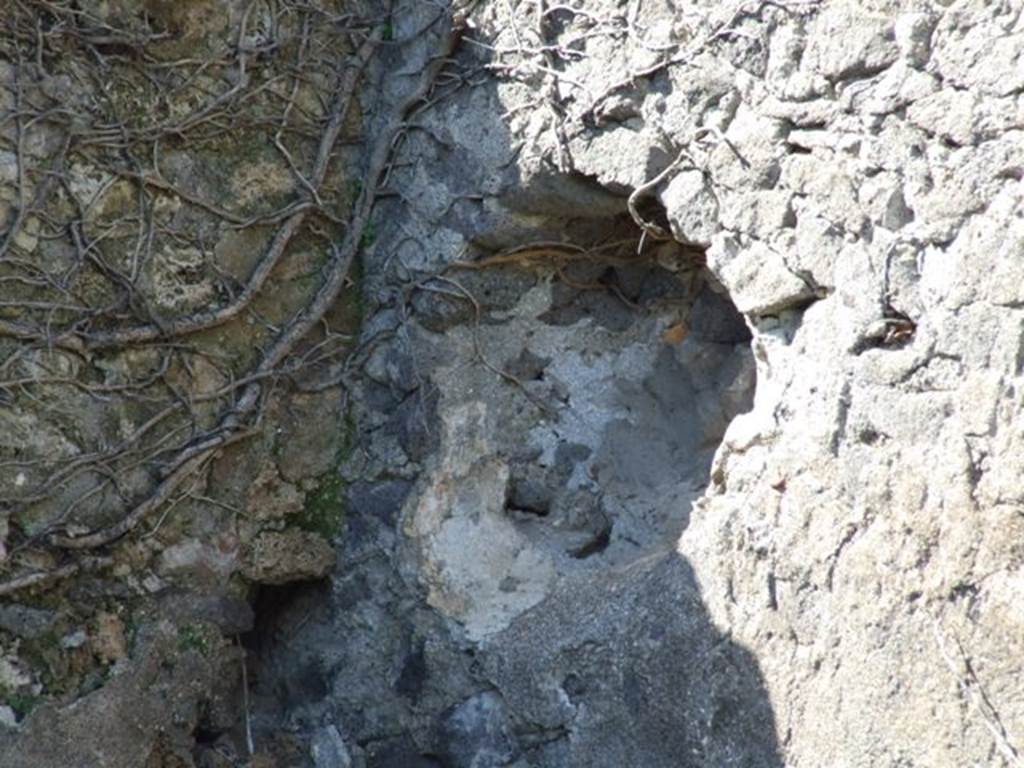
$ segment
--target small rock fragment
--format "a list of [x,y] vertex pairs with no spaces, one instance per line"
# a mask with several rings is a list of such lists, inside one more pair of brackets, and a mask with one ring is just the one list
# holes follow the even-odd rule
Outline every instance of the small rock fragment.
[[127,645],[124,622],[116,615],[108,612],[99,612],[96,617],[96,629],[90,640],[92,652],[102,661],[106,663],[113,663],[127,656]]
[[243,564],[243,574],[252,581],[269,584],[282,584],[295,581],[319,579],[327,575],[335,563],[335,552],[324,539],[315,533],[298,530],[288,530],[281,532],[263,532],[250,545]]
[[352,768],[352,759],[344,740],[334,725],[329,725],[320,729],[314,734],[310,748],[310,752],[315,768]]

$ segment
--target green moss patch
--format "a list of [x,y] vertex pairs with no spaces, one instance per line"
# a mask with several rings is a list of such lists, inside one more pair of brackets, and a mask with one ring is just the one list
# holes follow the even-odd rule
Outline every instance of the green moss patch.
[[0,688],[0,705],[5,705],[11,708],[20,720],[27,716],[35,707],[40,702],[41,697],[30,694],[11,691],[6,688]]
[[211,642],[207,632],[201,624],[188,624],[178,628],[178,639],[177,643],[179,652],[183,653],[192,652],[196,652],[203,656],[208,656],[211,649]]
[[347,483],[341,478],[340,467],[350,458],[355,442],[355,428],[354,419],[350,411],[346,416],[343,423],[343,433],[334,463],[331,468],[321,476],[315,489],[307,494],[304,507],[295,524],[301,529],[319,534],[328,541],[334,541],[341,531],[345,516]]

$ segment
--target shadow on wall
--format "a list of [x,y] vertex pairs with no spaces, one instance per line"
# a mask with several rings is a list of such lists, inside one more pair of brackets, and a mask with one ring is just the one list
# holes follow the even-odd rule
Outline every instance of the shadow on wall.
[[366,566],[356,566],[332,588],[334,604],[325,612],[326,591],[319,588],[302,589],[297,600],[264,613],[261,632],[277,636],[272,647],[261,648],[258,686],[265,698],[257,708],[270,717],[256,737],[263,746],[284,729],[313,739],[331,730],[345,734],[355,768],[747,768],[782,768],[774,716],[755,657],[710,624],[691,566],[676,553],[665,553],[636,562],[622,571],[602,571],[592,579],[567,585],[477,648],[465,649],[445,632],[443,622],[413,628],[399,606],[364,593],[360,603],[339,607],[368,575]]
[[680,555],[669,553],[638,562],[620,573],[606,572],[599,578],[558,592],[488,643],[486,668],[516,722],[516,737],[526,756],[524,765],[669,768],[744,766],[763,768],[781,766],[774,717],[755,658],[719,632],[709,622],[691,567]]
[[[624,521],[637,477],[702,479],[727,422],[681,410],[714,374],[726,383],[736,378],[731,352],[701,362],[695,354],[712,346],[745,346],[744,329],[733,325],[729,311],[711,310],[719,295],[698,292],[689,329],[708,344],[654,353],[653,376],[614,377],[629,360],[609,365],[611,386],[595,378],[585,349],[572,369],[564,350],[541,348],[557,334],[580,337],[579,313],[609,341],[661,338],[667,327],[650,311],[627,312],[613,289],[597,293],[556,287],[550,316],[519,336],[502,328],[535,279],[524,273],[503,282],[495,271],[458,278],[476,295],[486,350],[507,349],[511,360],[551,359],[536,376],[521,375],[540,400],[564,382],[568,404],[587,381],[620,410],[641,413],[610,422],[603,400],[576,411],[597,413],[605,452],[577,438],[595,469],[610,479],[597,492],[622,498],[610,548],[577,569],[573,556],[551,555],[561,570],[544,598],[477,643],[467,639],[464,629],[424,603],[419,561],[405,545],[401,512],[414,506],[438,460],[437,438],[452,391],[440,377],[444,367],[480,400],[489,386],[500,392],[486,406],[502,413],[494,420],[512,436],[518,393],[470,358],[454,366],[452,338],[474,321],[473,306],[415,290],[465,254],[501,251],[511,244],[555,240],[580,242],[625,213],[626,198],[582,175],[565,174],[515,142],[501,116],[509,112],[493,81],[445,95],[408,136],[391,184],[404,195],[380,201],[378,239],[365,255],[368,336],[393,326],[395,338],[376,349],[377,365],[356,394],[359,434],[379,472],[351,484],[336,573],[328,590],[309,592],[261,616],[259,631],[266,639],[255,660],[257,696],[266,702],[268,732],[282,723],[314,740],[331,727],[348,741],[356,768],[677,768],[782,767],[773,713],[755,658],[710,623],[692,567],[671,546],[687,519],[683,502],[667,526],[656,501],[666,490],[648,490],[642,501],[658,513],[656,523]],[[658,543],[612,563],[616,538],[640,532]],[[423,9],[413,4],[396,34],[421,27]],[[487,64],[485,53],[462,49],[467,72]],[[556,517],[542,502],[529,526]],[[626,271],[613,269],[617,292],[628,287]],[[410,474],[395,478],[396,469],[425,468],[417,483]],[[400,78],[388,76],[381,87],[398,91]],[[500,583],[495,600],[505,599],[513,589]],[[702,364],[707,374],[681,388]],[[418,70],[398,60],[391,72]],[[640,287],[627,303],[644,305]],[[701,491],[687,483],[678,498]],[[743,410],[741,391],[730,416]]]

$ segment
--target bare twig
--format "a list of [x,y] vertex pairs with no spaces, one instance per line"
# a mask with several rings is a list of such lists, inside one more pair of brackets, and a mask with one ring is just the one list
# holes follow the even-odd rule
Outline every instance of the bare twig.
[[252,732],[249,693],[249,684],[246,660],[246,650],[241,641],[240,637],[236,636],[236,644],[239,650],[241,663],[242,681],[243,709],[247,751],[250,758],[255,753],[255,746]]
[[[433,291],[463,299],[469,302],[474,310],[473,339],[474,355],[484,368],[500,378],[514,385],[535,406],[548,417],[553,417],[557,415],[552,408],[534,395],[519,378],[492,363],[485,354],[480,336],[480,326],[482,315],[481,307],[475,296],[464,286],[459,282],[451,278],[439,275],[434,275],[429,277],[417,286],[421,290]],[[458,292],[439,291],[426,284],[435,281],[453,287]]]
[[112,564],[112,558],[106,557],[90,557],[80,559],[68,564],[50,570],[36,571],[16,577],[0,583],[0,596],[5,596],[34,587],[48,586],[83,571],[99,570]]
[[953,640],[959,659],[955,659],[948,649],[946,639],[937,619],[933,619],[933,630],[938,648],[942,657],[965,697],[971,704],[994,739],[997,747],[1009,764],[1015,768],[1024,767],[1019,751],[1013,744],[998,711],[989,698],[974,669],[969,656],[958,638],[954,636]]
[[[645,220],[638,210],[638,201],[656,188],[678,167],[686,160],[693,162],[688,151],[685,147],[670,164],[653,178],[636,188],[630,195],[627,202],[628,209],[633,219],[645,234],[657,240],[667,240],[673,236],[661,226]],[[638,247],[638,252],[642,245],[642,240]]]

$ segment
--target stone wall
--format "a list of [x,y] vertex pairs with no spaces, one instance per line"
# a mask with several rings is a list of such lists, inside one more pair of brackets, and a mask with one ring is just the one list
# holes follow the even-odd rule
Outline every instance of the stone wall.
[[[163,539],[199,514],[178,506],[148,540],[140,527],[95,555],[117,560],[155,538],[162,543],[137,566],[161,579],[179,561],[185,580],[154,583],[153,636],[177,637],[180,652],[222,642],[235,669],[237,649],[219,636],[247,629],[247,685],[232,692],[236,718],[180,715],[201,728],[139,738],[204,765],[233,748],[239,764],[341,766],[882,766],[1019,765],[1024,742],[1022,619],[1024,510],[1021,487],[1022,179],[1024,17],[1014,3],[808,0],[773,3],[469,3],[452,9],[409,0],[392,9],[365,72],[362,120],[361,180],[349,229],[326,236],[360,252],[362,327],[338,389],[316,396],[296,391],[305,380],[333,381],[334,368],[289,378],[277,369],[259,437],[226,451],[209,469],[202,494],[225,506],[243,494],[244,535],[263,541],[261,567],[226,564],[211,528]],[[290,588],[271,572],[279,555],[316,552],[312,539],[280,540],[303,509],[314,522],[339,498],[347,510],[335,540],[337,564],[325,580]],[[45,458],[78,451],[52,418],[29,430]],[[116,633],[98,613],[84,635],[95,666]],[[239,619],[207,635],[186,631],[198,608]],[[45,708],[7,738],[17,746],[52,715]],[[254,598],[255,619],[237,599],[255,580],[267,583]],[[134,651],[117,679],[133,679],[148,657]],[[120,689],[108,684],[82,699],[97,708]],[[266,181],[247,159],[232,171]],[[20,630],[51,615],[20,613]],[[288,303],[285,289],[272,291],[269,308]],[[31,531],[13,527],[11,552]],[[239,591],[216,589],[232,571]],[[293,563],[291,577],[323,572]],[[74,338],[109,327],[96,319]],[[282,286],[309,273],[283,271]]]

